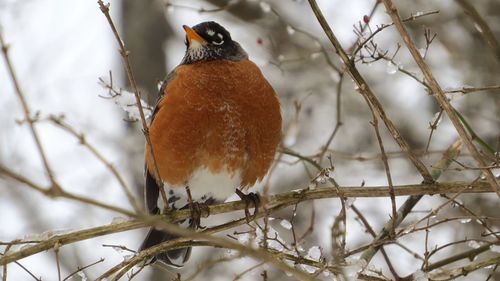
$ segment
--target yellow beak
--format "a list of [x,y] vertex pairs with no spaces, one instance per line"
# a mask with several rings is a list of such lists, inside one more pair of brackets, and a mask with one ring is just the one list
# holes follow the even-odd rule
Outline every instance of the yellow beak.
[[201,37],[198,33],[188,26],[187,25],[183,25],[183,28],[185,31],[190,45],[192,40],[199,42],[197,43],[203,44],[205,43],[205,39]]

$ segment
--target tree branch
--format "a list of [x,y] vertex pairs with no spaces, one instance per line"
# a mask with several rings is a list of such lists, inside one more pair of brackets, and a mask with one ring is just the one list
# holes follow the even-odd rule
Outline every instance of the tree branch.
[[73,194],[63,190],[61,190],[55,195],[51,188],[45,188],[38,184],[23,176],[15,172],[0,164],[0,178],[7,178],[23,184],[32,189],[52,198],[64,198],[77,201],[102,208],[134,217],[135,215],[134,213],[128,210],[98,201],[91,198],[86,197],[79,195]]
[[120,51],[126,71],[129,82],[132,87],[141,119],[143,133],[146,140],[147,146],[151,153],[153,161],[155,178],[158,182],[161,197],[163,201],[166,210],[169,206],[168,199],[165,192],[158,167],[152,144],[150,139],[149,132],[149,128],[147,124],[143,108],[141,101],[141,95],[138,89],[130,63],[129,58],[130,53],[125,49],[124,43],[119,34],[109,13],[109,8],[110,4],[105,5],[102,0],[99,0],[98,3],[102,13],[104,14],[120,47]]
[[76,131],[76,129],[66,122],[63,117],[52,115],[50,115],[48,119],[49,120],[78,139],[79,143],[85,147],[101,162],[105,165],[117,180],[122,188],[135,212],[138,213],[142,210],[141,206],[138,202],[124,178],[119,172],[114,165],[103,156],[96,147],[88,142],[84,134]]
[[467,15],[470,16],[474,23],[479,27],[478,30],[488,44],[498,60],[500,60],[500,45],[493,32],[485,20],[474,7],[469,1],[463,0],[456,0],[459,4],[464,10]]
[[[398,209],[397,216],[395,220],[392,219],[385,223],[383,228],[374,240],[361,256],[368,264],[382,245],[379,242],[386,238],[389,234],[394,232],[395,228],[401,224],[406,217],[423,196],[422,194],[413,194]],[[441,175],[443,170],[445,170],[460,153],[461,142],[458,140],[453,143],[443,155],[441,159],[433,166],[432,176],[436,181]],[[458,190],[457,193],[461,193],[466,190]]]
[[35,142],[36,146],[41,158],[47,174],[51,183],[50,189],[48,190],[51,194],[56,195],[62,191],[61,187],[57,182],[47,158],[47,157],[36,128],[34,124],[36,119],[31,115],[31,111],[22,91],[8,53],[9,47],[5,42],[3,38],[1,31],[0,33],[0,43],[3,56],[7,65],[8,72],[14,85],[16,94],[22,106],[25,118],[25,120],[28,124],[33,138]]
[[419,51],[403,24],[396,7],[391,0],[382,0],[386,8],[387,13],[389,14],[411,54],[421,70],[432,92],[442,109],[444,109],[458,133],[461,139],[472,155],[485,175],[487,180],[490,184],[493,191],[495,191],[500,197],[500,185],[490,169],[486,168],[487,166],[482,157],[474,145],[471,138],[455,113],[453,108],[444,93]]
[[[147,223],[142,219],[113,224],[77,231],[62,235],[57,235],[30,247],[25,248],[16,252],[8,253],[0,259],[0,265],[4,265],[31,255],[53,248],[56,243],[61,246],[96,237],[135,229],[148,226],[153,222]],[[292,191],[270,196],[269,198],[267,210],[275,210],[294,205],[303,201],[325,198],[352,197],[390,197],[388,186],[383,186],[361,187],[358,186],[354,187],[340,187],[337,189],[332,187],[318,188],[311,190],[305,189]],[[465,193],[480,193],[491,192],[488,183],[484,182],[476,182],[472,184],[464,182],[452,182],[448,183],[438,183],[394,186],[394,194],[397,196],[405,196],[412,195],[417,196],[437,194],[462,192]],[[236,201],[209,206],[211,215],[231,212],[245,209],[246,205],[244,201]],[[172,222],[183,220],[191,217],[190,210],[176,210],[161,216],[148,216],[150,222],[152,218],[161,218],[167,222],[174,223]],[[258,214],[264,216],[266,212],[260,210]],[[241,224],[246,223],[243,218]],[[226,225],[223,229],[227,229]]]
[[453,255],[445,258],[441,260],[430,264],[423,269],[427,272],[437,269],[462,259],[468,258],[470,260],[474,260],[476,256],[486,251],[488,251],[493,244],[488,244],[480,247],[476,249],[473,249]]
[[372,105],[374,110],[384,123],[391,135],[402,150],[406,152],[410,160],[423,177],[425,182],[433,182],[434,180],[426,167],[422,162],[412,151],[409,145],[399,132],[393,122],[388,117],[379,101],[370,88],[355,66],[353,61],[349,57],[346,52],[342,47],[340,43],[331,29],[328,23],[324,17],[315,0],[309,0],[310,5],[316,17],[335,49],[348,70],[348,72],[358,87],[359,91]]

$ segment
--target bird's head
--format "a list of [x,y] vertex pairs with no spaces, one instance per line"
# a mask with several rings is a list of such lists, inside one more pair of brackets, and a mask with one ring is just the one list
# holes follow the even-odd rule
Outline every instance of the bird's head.
[[222,59],[236,61],[248,58],[247,54],[239,44],[231,39],[230,33],[223,27],[217,23],[212,21],[207,21],[191,27],[184,25],[183,27],[186,33],[186,52],[182,62],[182,64],[188,64],[200,61]]

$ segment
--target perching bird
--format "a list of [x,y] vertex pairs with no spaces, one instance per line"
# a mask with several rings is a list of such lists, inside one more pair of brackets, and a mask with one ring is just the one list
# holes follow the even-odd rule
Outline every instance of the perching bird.
[[[244,190],[262,179],[267,173],[273,161],[276,150],[280,142],[282,121],[279,101],[275,92],[256,65],[248,59],[248,55],[238,43],[233,41],[228,31],[216,22],[202,22],[194,27],[183,26],[186,33],[186,52],[182,61],[166,78],[161,89],[149,130],[149,134],[161,181],[165,184],[170,206],[174,209],[189,208],[185,186],[189,187],[192,201],[202,203],[211,204],[223,202],[238,189]],[[153,158],[148,146],[146,144],[146,174],[145,195],[148,211],[153,214],[158,214],[160,210],[158,206],[159,192]],[[171,266],[180,267],[188,260],[192,248],[182,248],[161,253],[154,258]],[[172,234],[152,228],[140,248],[142,250],[175,238]]]

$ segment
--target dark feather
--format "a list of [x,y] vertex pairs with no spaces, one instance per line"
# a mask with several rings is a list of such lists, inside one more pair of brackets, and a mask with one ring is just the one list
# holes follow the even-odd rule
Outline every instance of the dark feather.
[[[159,214],[160,210],[158,207],[158,203],[160,188],[155,178],[154,178],[146,167],[145,172],[146,176],[145,191],[145,197],[146,205],[150,214]],[[160,261],[168,265],[176,267],[182,267],[185,262],[189,259],[191,252],[191,247],[187,247],[163,252],[157,255],[152,261]],[[164,242],[178,238],[178,236],[172,234],[164,231],[151,228],[139,249],[141,251],[149,248]]]
[[[189,258],[191,253],[192,248],[190,246],[186,248],[182,248],[166,251],[156,255],[153,261],[159,261],[164,263],[167,265],[177,267],[182,267]],[[157,245],[166,241],[173,240],[179,237],[167,232],[153,228],[151,228],[148,233],[145,239],[139,249],[141,251]]]

